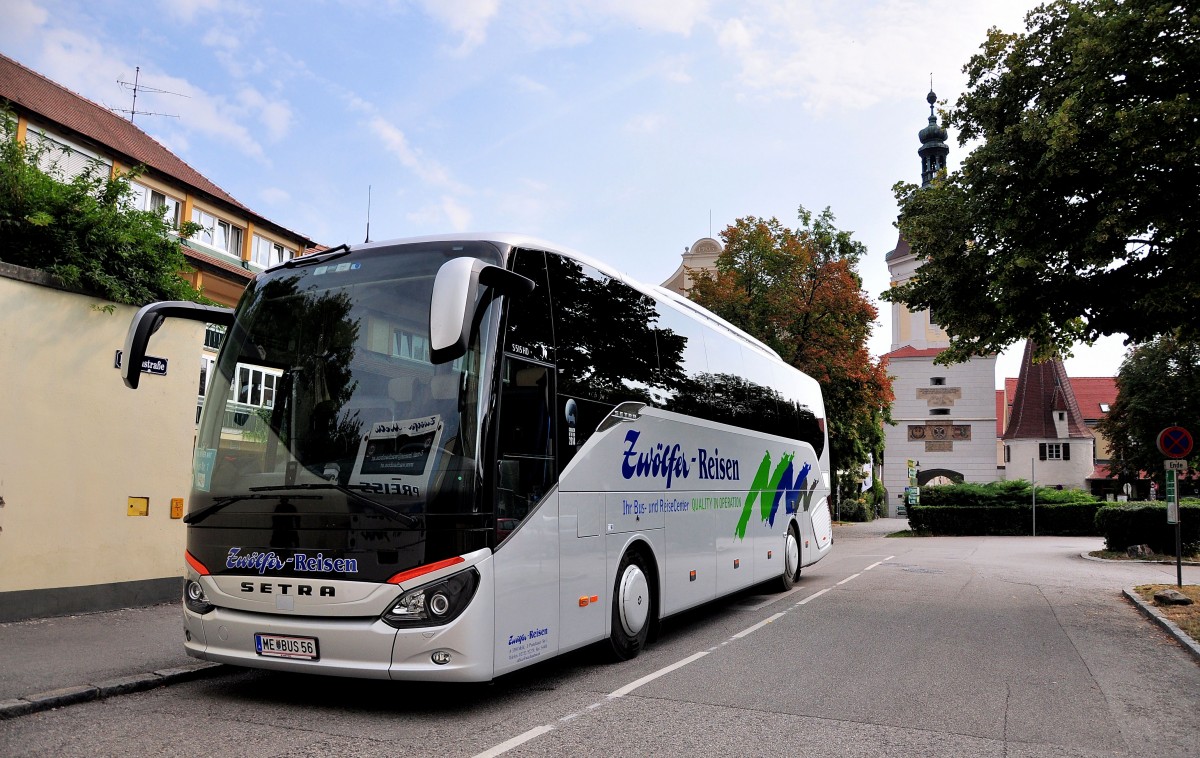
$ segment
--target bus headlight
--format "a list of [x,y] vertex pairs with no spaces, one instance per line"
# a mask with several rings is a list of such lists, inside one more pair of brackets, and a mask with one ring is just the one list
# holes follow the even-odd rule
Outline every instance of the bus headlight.
[[209,603],[202,587],[197,581],[191,580],[185,581],[184,592],[184,603],[186,608],[191,611],[201,615],[206,614],[214,610],[214,606]]
[[403,593],[381,618],[386,623],[397,628],[417,626],[435,626],[447,623],[461,614],[471,600],[479,584],[479,574],[473,567],[441,580]]

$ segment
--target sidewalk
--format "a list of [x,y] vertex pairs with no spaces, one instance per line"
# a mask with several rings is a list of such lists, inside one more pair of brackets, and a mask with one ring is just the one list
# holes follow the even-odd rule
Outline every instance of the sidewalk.
[[0,623],[0,719],[102,697],[153,688],[168,683],[205,675],[221,668],[186,656],[183,645],[182,609],[179,602],[167,604],[70,616]]

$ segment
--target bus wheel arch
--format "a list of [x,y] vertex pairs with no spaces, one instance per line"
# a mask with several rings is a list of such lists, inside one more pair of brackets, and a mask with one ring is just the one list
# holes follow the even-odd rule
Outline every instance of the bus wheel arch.
[[645,542],[635,541],[626,548],[618,565],[612,594],[611,627],[609,642],[611,657],[616,661],[628,660],[637,656],[645,646],[658,622],[659,597],[657,569],[652,550]]
[[783,570],[779,582],[780,589],[785,592],[793,588],[801,575],[802,560],[799,530],[796,522],[794,519],[789,522],[787,531],[784,538],[783,559]]

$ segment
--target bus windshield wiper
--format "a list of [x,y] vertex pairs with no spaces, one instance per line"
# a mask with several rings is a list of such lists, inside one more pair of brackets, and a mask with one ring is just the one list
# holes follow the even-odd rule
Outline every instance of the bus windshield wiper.
[[[334,484],[314,483],[299,484],[260,487],[250,488],[254,492],[274,491],[283,490],[331,490],[339,492],[345,495],[355,502],[375,511],[394,518],[413,528],[421,523],[414,517],[371,499],[355,491],[354,487]],[[254,495],[255,498],[264,497],[271,497],[264,495]],[[319,496],[299,496],[305,498],[314,498]]]
[[[250,495],[240,495],[227,497],[216,500],[207,506],[193,513],[187,514],[183,519],[184,523],[190,525],[195,524],[229,505],[246,500],[277,499],[278,495],[252,494]],[[296,499],[320,499],[320,495],[305,496],[296,496]]]

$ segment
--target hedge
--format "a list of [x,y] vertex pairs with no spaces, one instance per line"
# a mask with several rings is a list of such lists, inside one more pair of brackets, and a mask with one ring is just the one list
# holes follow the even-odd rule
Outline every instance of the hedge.
[[[1166,514],[1166,504],[1162,501],[1148,502],[1132,502],[1106,505],[1098,510],[1095,517],[1096,528],[1105,539],[1107,549],[1111,551],[1125,551],[1129,546],[1146,544],[1157,553],[1174,555],[1175,551],[1176,527],[1167,523]],[[1182,552],[1189,555],[1200,551],[1200,502],[1191,501],[1180,504],[1180,517]]]
[[[921,506],[1028,506],[1032,498],[1029,481],[1019,480],[1000,481],[983,484],[967,483],[921,487],[920,498]],[[1084,491],[1076,489],[1060,489],[1037,487],[1037,504],[1040,509],[1043,504],[1088,503],[1096,502],[1096,498]]]
[[[916,532],[937,535],[1030,535],[1033,531],[1033,510],[1030,503],[1015,505],[926,505],[923,501],[922,505],[908,507],[908,517],[911,528]],[[1093,500],[1089,502],[1037,504],[1036,527],[1038,535],[1085,536],[1098,535],[1096,514],[1105,504]]]

